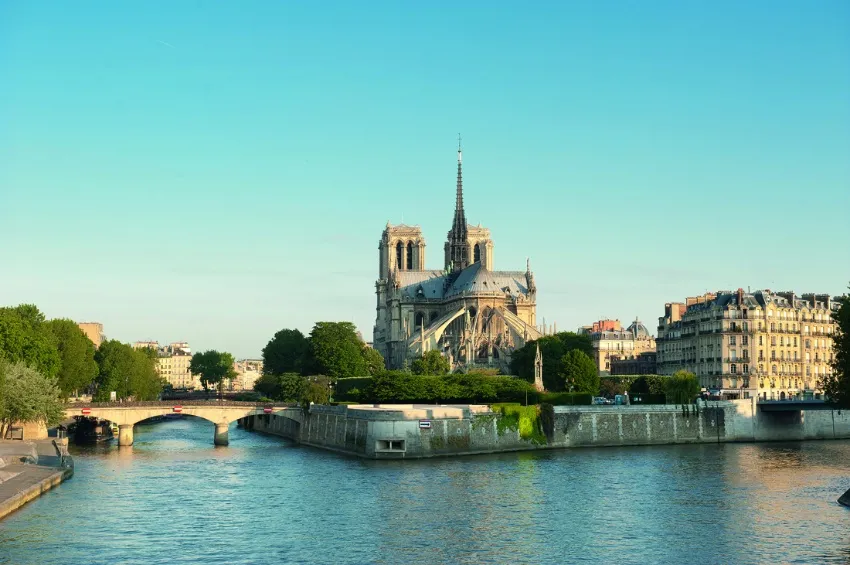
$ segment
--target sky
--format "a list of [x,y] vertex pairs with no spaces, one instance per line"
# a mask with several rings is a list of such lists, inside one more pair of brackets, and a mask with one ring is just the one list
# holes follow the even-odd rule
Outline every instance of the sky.
[[189,341],[194,350],[215,348],[254,358],[277,330],[296,327],[306,333],[317,320],[352,320],[369,340],[375,319],[378,242],[386,222],[419,224],[427,241],[426,267],[442,268],[442,246],[453,217],[457,134],[463,135],[465,205],[468,221],[491,228],[495,269],[523,270],[528,256],[538,285],[538,320],[569,330],[601,318],[642,319],[653,332],[666,303],[712,290],[746,288],[843,293],[850,279],[850,2],[837,1],[681,1],[469,2],[228,1],[63,2],[11,0],[0,3],[0,304],[36,303],[48,316],[102,322],[108,337],[121,340]]

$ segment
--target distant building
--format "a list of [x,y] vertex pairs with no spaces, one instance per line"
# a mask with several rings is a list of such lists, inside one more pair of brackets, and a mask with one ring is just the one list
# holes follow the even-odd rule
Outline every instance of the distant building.
[[642,353],[655,351],[656,347],[654,338],[640,321],[636,319],[627,329],[622,329],[620,320],[600,320],[589,326],[584,326],[578,330],[580,334],[589,335],[593,349],[593,357],[600,374],[613,374],[611,364],[612,360],[616,359],[621,361],[637,359]]
[[262,359],[243,359],[234,362],[233,368],[237,375],[230,383],[230,389],[234,391],[249,391],[253,390],[254,384],[258,378],[262,375],[263,367],[263,363]]
[[103,324],[96,322],[82,322],[77,324],[78,326],[93,343],[95,348],[99,348],[102,342],[106,340],[103,330]]
[[692,372],[699,378],[701,386],[724,398],[745,398],[757,395],[765,399],[781,399],[819,394],[819,379],[832,372],[831,363],[833,359],[832,341],[836,326],[830,315],[837,305],[828,295],[807,294],[797,295],[793,292],[774,292],[763,290],[748,293],[739,288],[737,292],[723,291],[687,299],[685,303],[669,303],[665,305],[665,315],[659,318],[658,332],[658,373],[670,375],[681,369]]
[[653,351],[639,353],[636,357],[628,358],[611,357],[610,362],[610,373],[612,376],[625,375],[649,375],[657,373],[657,353]]
[[133,344],[134,349],[149,348],[154,349],[157,353],[157,371],[174,389],[202,389],[199,376],[193,375],[189,369],[192,355],[188,342],[174,342],[162,347],[155,341],[140,341]]

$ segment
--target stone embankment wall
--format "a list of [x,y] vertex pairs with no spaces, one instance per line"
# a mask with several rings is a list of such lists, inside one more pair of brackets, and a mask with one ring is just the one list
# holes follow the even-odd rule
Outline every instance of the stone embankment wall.
[[242,424],[257,431],[279,435],[301,443],[370,458],[409,458],[571,447],[769,441],[850,438],[850,411],[810,410],[783,412],[760,412],[754,399],[738,401],[701,403],[697,406],[559,406],[554,408],[554,419],[545,441],[521,438],[519,430],[500,425],[500,416],[491,412],[487,406],[451,406],[431,407],[397,406],[313,406],[307,414],[298,409],[291,409],[245,419]]

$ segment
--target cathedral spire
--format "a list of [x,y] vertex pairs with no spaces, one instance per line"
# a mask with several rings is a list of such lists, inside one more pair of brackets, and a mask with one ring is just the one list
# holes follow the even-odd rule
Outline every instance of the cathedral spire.
[[456,202],[452,227],[449,233],[448,243],[450,248],[449,261],[452,270],[460,270],[469,265],[467,235],[467,223],[463,203],[462,170],[462,154],[461,137],[459,133],[458,138],[458,155],[457,159],[458,167],[457,171]]

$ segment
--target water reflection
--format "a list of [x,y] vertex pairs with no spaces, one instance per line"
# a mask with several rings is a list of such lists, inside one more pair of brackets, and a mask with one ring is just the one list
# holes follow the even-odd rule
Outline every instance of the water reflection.
[[11,516],[0,526],[0,564],[124,563],[566,563],[580,561],[606,563],[690,562],[694,563],[847,562],[850,558],[850,513],[834,501],[850,484],[850,442],[704,445],[570,450],[420,461],[376,462],[343,457],[231,427],[229,448],[214,448],[211,423],[185,419],[137,426],[133,447],[100,446],[74,449],[78,469],[74,479]]

